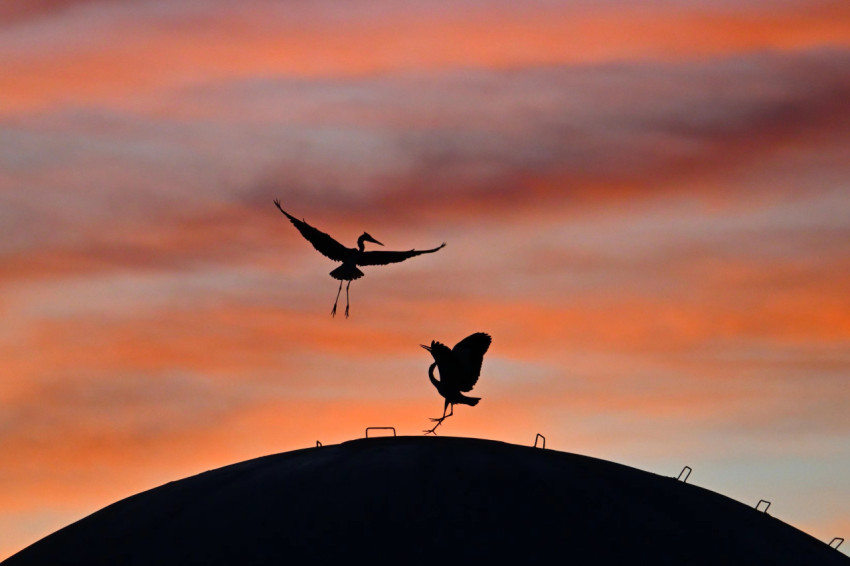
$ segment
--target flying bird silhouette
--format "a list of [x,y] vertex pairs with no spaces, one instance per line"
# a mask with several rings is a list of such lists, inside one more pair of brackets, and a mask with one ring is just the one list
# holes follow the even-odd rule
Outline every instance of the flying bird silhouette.
[[335,261],[342,262],[340,266],[330,272],[331,277],[341,281],[339,287],[331,314],[335,316],[343,281],[348,281],[346,288],[346,299],[345,318],[349,317],[349,288],[352,280],[358,279],[364,275],[356,266],[384,265],[400,262],[418,255],[436,252],[446,246],[445,242],[435,248],[426,250],[392,251],[365,251],[365,242],[370,242],[383,246],[383,244],[365,232],[357,239],[357,248],[347,248],[330,236],[307,223],[294,217],[282,209],[279,200],[275,199],[274,203],[278,208],[313,246],[318,251],[325,256]]
[[[458,342],[452,349],[440,342],[432,341],[430,346],[420,345],[433,355],[434,363],[429,367],[428,374],[431,382],[445,400],[443,417],[430,419],[437,424],[431,429],[424,431],[426,434],[435,433],[436,428],[447,418],[453,415],[453,404],[463,404],[475,406],[481,398],[464,396],[463,392],[470,392],[478,380],[480,374],[484,355],[487,351],[492,341],[491,337],[485,333],[479,332],[471,335]],[[434,377],[434,368],[439,368],[440,381]],[[451,405],[451,410],[447,416],[446,412]]]

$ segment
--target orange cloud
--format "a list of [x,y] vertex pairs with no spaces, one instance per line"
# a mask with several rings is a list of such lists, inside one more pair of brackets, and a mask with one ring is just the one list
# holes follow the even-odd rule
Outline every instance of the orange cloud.
[[[156,3],[122,4],[111,2],[84,4],[72,10],[43,12],[38,20],[6,24],[12,48],[2,62],[4,70],[0,83],[4,93],[2,113],[6,114],[64,104],[133,105],[161,88],[254,75],[345,76],[428,69],[485,67],[496,68],[650,58],[681,58],[768,49],[802,49],[814,46],[847,45],[850,40],[850,15],[843,1],[763,7],[671,9],[665,5],[636,9],[626,2],[605,8],[526,4],[522,10],[503,4],[468,6],[455,10],[400,6],[378,1],[382,9],[367,9],[357,3],[329,8],[322,4],[280,6],[273,3],[253,2],[238,10],[222,4],[205,4],[203,13],[170,6],[151,9]],[[25,37],[29,25],[37,38],[42,26],[56,29],[48,45],[62,47],[53,50]]]
[[[842,406],[850,325],[847,204],[841,183],[848,171],[848,4],[744,2],[699,12],[662,2],[614,5],[620,15],[596,7],[464,5],[462,10],[381,4],[380,18],[347,6],[325,13],[318,2],[279,9],[261,2],[238,9],[210,2],[203,14],[168,3],[69,2],[63,12],[18,13],[0,29],[4,128],[0,132],[0,222],[13,235],[0,243],[0,375],[0,480],[11,488],[0,495],[0,526],[35,521],[0,545],[8,553],[68,520],[147,487],[261,454],[347,440],[369,426],[395,425],[401,434],[418,434],[443,405],[427,379],[428,356],[417,345],[435,338],[451,344],[477,330],[495,337],[476,391],[484,400],[476,409],[461,408],[441,431],[528,444],[542,431],[551,447],[655,465],[686,459],[720,466],[741,454],[768,454],[785,462],[761,469],[770,484],[788,494],[801,482],[776,475],[813,456],[840,468],[849,425]],[[366,229],[393,249],[448,244],[439,254],[372,271],[352,285],[352,319],[329,318],[336,282],[326,275],[331,268],[271,205],[273,197],[349,245]],[[806,524],[836,525],[834,509]]]

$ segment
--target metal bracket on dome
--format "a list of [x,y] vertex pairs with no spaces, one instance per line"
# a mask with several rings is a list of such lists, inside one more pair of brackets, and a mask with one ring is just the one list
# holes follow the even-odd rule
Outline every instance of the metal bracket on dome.
[[545,437],[542,434],[538,433],[537,434],[535,438],[534,447],[536,448],[538,445],[538,439],[542,439],[542,444],[541,449],[545,449],[546,441]]
[[365,433],[365,437],[369,439],[369,431],[372,430],[392,430],[393,436],[397,436],[395,428],[390,426],[391,427],[367,427]]
[[[686,465],[682,470],[676,479],[682,481],[686,483],[692,471],[691,467]],[[683,475],[684,473],[684,477],[683,479]]]
[[[830,540],[829,546],[837,550],[841,545],[844,541],[845,539],[841,537],[834,537],[831,542]],[[837,540],[838,544],[834,547],[832,546]]]
[[318,439],[316,442],[316,446],[318,447],[322,447],[323,446],[321,442]]
[[756,510],[759,510],[759,506],[763,503],[767,504],[763,511],[766,514],[771,504],[772,503],[766,500],[762,499],[759,501],[755,507]]

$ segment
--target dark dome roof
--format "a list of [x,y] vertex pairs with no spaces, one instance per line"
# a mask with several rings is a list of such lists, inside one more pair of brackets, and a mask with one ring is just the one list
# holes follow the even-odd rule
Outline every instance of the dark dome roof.
[[2,563],[6,566],[35,565],[238,565],[304,563],[439,564],[512,564],[547,563],[608,565],[632,563],[659,565],[850,565],[850,559],[812,537],[768,515],[705,489],[617,464],[578,455],[483,440],[440,437],[391,437],[366,439],[268,456],[221,468],[152,489],[113,504],[45,538]]

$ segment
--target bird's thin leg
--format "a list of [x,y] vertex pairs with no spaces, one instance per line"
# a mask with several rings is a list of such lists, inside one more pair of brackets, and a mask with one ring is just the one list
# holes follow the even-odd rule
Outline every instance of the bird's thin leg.
[[[438,418],[433,418],[429,419],[433,422],[436,422],[441,423],[446,417],[447,419],[446,411],[448,410],[449,406],[449,401],[445,401],[444,408],[444,412],[442,417]],[[452,404],[452,408],[453,410],[453,406]],[[451,416],[451,413],[450,415],[447,416]]]
[[348,318],[349,314],[349,289],[351,282],[350,280],[346,286],[346,302],[345,317]]
[[337,295],[331,312],[332,316],[335,316],[338,301],[341,290],[342,284],[342,280],[340,280],[340,284],[339,286]]
[[434,427],[431,429],[423,431],[426,435],[429,434],[434,434],[436,437],[436,428],[441,425],[445,418],[452,416],[453,412],[453,403],[451,406],[452,411],[447,415],[446,413],[449,408],[450,404],[448,400],[444,403],[444,412],[442,417],[438,418],[431,418],[430,420],[436,423]]
[[448,404],[448,400],[444,405],[444,410],[443,417],[439,418],[433,418],[429,419],[433,422],[436,422],[435,426],[431,429],[426,430],[422,431],[427,435],[430,434],[434,434],[436,437],[436,428],[440,426],[445,418],[445,415]]

